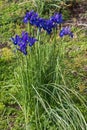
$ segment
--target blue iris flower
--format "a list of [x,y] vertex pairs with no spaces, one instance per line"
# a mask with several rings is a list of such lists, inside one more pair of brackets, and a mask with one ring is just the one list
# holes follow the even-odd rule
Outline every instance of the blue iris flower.
[[29,38],[28,33],[23,31],[22,34],[22,41],[28,43],[29,42]]
[[27,22],[29,21],[27,16],[24,16],[23,22],[25,23],[29,23]]
[[30,24],[33,25],[35,25],[37,20],[38,20],[38,15],[39,14],[35,13],[31,16],[30,20]]
[[33,15],[37,14],[37,15],[39,14],[35,13],[32,9],[30,12],[26,12],[26,16],[25,14],[23,21],[24,23],[28,23]]
[[52,22],[54,21],[49,20],[45,20],[42,26],[43,26],[43,29],[47,31],[48,34],[51,34],[52,30],[55,26],[56,25]]
[[49,19],[47,19],[49,20],[38,17],[38,14],[36,13],[31,17],[30,22],[30,24],[35,26],[41,29],[42,28],[47,31],[48,35],[49,34],[52,32],[52,28],[55,27],[55,23]]
[[16,36],[11,38],[11,41],[15,44],[13,45],[17,45],[21,39],[17,34]]
[[29,45],[30,47],[33,46],[33,44],[38,40],[33,37],[29,37]]
[[16,34],[15,38],[11,38],[12,42],[16,45],[17,45],[17,49],[23,53],[25,55],[27,55],[27,45],[31,46],[29,47],[33,46],[33,44],[38,40],[34,38],[29,36],[27,32],[22,32],[22,36],[21,37],[17,35]]
[[65,27],[60,31],[59,36],[62,37],[65,35],[69,35],[72,39],[73,38],[73,34],[70,29],[70,27]]
[[54,14],[50,19],[51,20],[55,23],[60,24],[63,22],[63,18],[61,13],[56,13],[58,14]]
[[45,19],[38,17],[35,22],[35,26],[41,29],[42,27],[43,29],[43,25],[45,21]]
[[23,53],[25,55],[27,55],[27,44],[22,42],[21,41],[19,48],[16,48]]

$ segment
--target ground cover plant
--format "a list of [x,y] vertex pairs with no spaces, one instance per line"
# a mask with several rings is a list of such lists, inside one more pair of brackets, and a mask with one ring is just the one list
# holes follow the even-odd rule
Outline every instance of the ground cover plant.
[[[86,53],[86,39],[84,31],[79,34],[80,30],[73,27],[71,29],[68,27],[61,28],[60,25],[63,21],[62,14],[57,12],[45,18],[40,16],[36,11],[27,11],[22,21],[25,27],[21,30],[17,31],[15,35],[11,37],[9,42],[12,48],[11,50],[7,49],[2,49],[1,56],[1,71],[3,72],[0,77],[1,83],[0,82],[2,92],[1,97],[0,110],[1,108],[1,129],[24,130],[24,129],[29,130],[58,130],[64,130],[62,129],[69,130],[87,130],[86,118],[87,120],[86,114],[87,110],[86,101],[81,95],[78,91],[78,88],[82,93],[85,89],[86,81],[82,85],[83,78],[86,78],[86,72],[84,71],[87,61],[85,58],[83,61],[83,52],[85,51],[84,58]],[[79,36],[79,39],[75,38],[75,36]],[[6,75],[8,71],[8,78]],[[81,49],[78,49],[80,45]],[[80,108],[81,105],[84,108]],[[6,54],[5,52],[9,50]],[[10,54],[10,59],[8,55]],[[6,69],[8,65],[8,70]],[[13,71],[14,68],[14,73]]]

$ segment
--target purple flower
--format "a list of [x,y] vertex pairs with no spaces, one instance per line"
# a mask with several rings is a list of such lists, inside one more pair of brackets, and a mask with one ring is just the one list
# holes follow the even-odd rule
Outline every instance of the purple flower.
[[17,34],[14,39],[12,36],[11,41],[16,45],[17,45],[21,39]]
[[48,34],[51,34],[52,30],[55,26],[56,25],[52,22],[54,21],[49,20],[45,20],[42,26],[44,30],[46,30]]
[[38,40],[34,38],[29,36],[27,32],[22,32],[22,36],[21,37],[17,35],[16,34],[15,38],[11,38],[12,42],[16,45],[18,46],[16,48],[20,51],[25,55],[27,55],[27,48],[28,44],[30,47],[34,45],[33,44]]
[[34,17],[35,15],[35,14],[39,15],[36,13],[32,10],[33,11],[27,12],[26,11],[26,15],[24,17],[23,21],[24,23],[28,23],[33,15]]
[[35,24],[38,19],[38,15],[39,14],[35,13],[31,16],[30,21],[31,26],[32,25],[36,25]]
[[19,48],[16,48],[23,53],[25,55],[27,55],[27,44],[22,42],[21,41]]
[[23,22],[25,23],[29,23],[27,22],[29,21],[27,16],[24,16]]
[[29,37],[27,32],[22,32],[22,41],[28,43],[29,41]]
[[55,14],[49,19],[55,23],[60,24],[63,22],[63,18],[61,13],[56,13],[58,14]]
[[38,40],[33,37],[29,37],[29,45],[30,47],[33,46],[33,44]]
[[69,35],[72,39],[73,38],[73,34],[70,30],[70,27],[65,27],[60,31],[59,36],[62,37],[65,35]]
[[38,17],[35,22],[35,26],[39,28],[43,28],[43,25],[45,21],[45,19]]

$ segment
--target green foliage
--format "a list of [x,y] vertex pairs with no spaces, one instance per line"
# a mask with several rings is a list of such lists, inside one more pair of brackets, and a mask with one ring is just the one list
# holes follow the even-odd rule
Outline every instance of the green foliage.
[[[69,38],[68,37],[63,39],[62,42],[57,36],[56,42],[58,43],[54,44],[53,40],[52,40],[54,36],[51,37],[51,40],[49,37],[45,38],[43,38],[47,36],[41,34],[41,38],[40,43],[36,43],[34,47],[30,50],[27,52],[29,53],[27,57],[26,57],[19,53],[19,54],[16,58],[16,53],[15,55],[15,59],[10,61],[5,58],[4,58],[0,61],[1,65],[0,72],[2,72],[0,77],[1,83],[0,82],[1,88],[1,98],[0,96],[1,102],[1,110],[3,114],[1,114],[1,127],[0,129],[7,129],[8,127],[13,129],[24,130],[25,128],[24,120],[24,116],[26,108],[24,107],[26,102],[26,97],[28,102],[27,108],[29,113],[28,113],[27,117],[29,120],[29,128],[33,130],[36,129],[57,129],[57,128],[61,130],[65,128],[71,130],[81,126],[85,129],[86,129],[83,124],[79,124],[82,119],[81,120],[82,114],[80,113],[82,112],[85,118],[86,120],[86,109],[81,100],[82,96],[81,98],[74,90],[71,89],[76,89],[77,91],[76,85],[82,82],[81,80],[82,76],[77,78],[76,79],[72,72],[74,70],[76,70],[78,74],[81,69],[81,65],[87,62],[81,61],[81,56],[83,56],[83,54],[86,48],[86,41],[85,37],[80,35],[77,43],[77,39],[75,39],[71,42]],[[32,98],[27,98],[25,93],[23,92],[28,92]],[[80,54],[79,61],[74,61],[78,54],[78,57]],[[70,120],[72,125],[69,126],[69,124],[65,125],[68,121],[69,120]],[[75,62],[81,62],[80,63],[80,64],[77,68]],[[82,47],[81,48],[78,52],[77,49],[80,45]],[[54,82],[59,84],[61,85],[52,84],[50,83]],[[75,117],[77,116],[81,116],[79,121],[79,119]],[[84,39],[81,43],[80,37]],[[60,66],[58,60],[58,59],[60,56]],[[79,106],[81,112],[77,111]],[[73,116],[68,115],[73,112]],[[12,72],[15,67],[15,73]],[[70,46],[72,49],[69,53]],[[75,96],[79,97],[80,98],[80,102],[77,97]],[[13,74],[15,74],[15,79],[13,75]],[[80,112],[76,114],[76,111]],[[28,74],[28,79],[26,79]],[[62,124],[60,125],[58,127],[58,124]],[[41,44],[42,42],[43,40],[43,44]],[[28,89],[25,91],[23,90]],[[85,58],[85,53],[84,56]]]
[[[41,33],[40,35],[39,33],[39,40],[35,45],[35,46],[28,50],[28,54],[26,57],[19,53],[18,54],[18,58],[19,60],[18,65],[21,65],[20,66],[17,71],[17,81],[19,81],[20,89],[20,94],[22,98],[22,100],[13,97],[18,103],[20,107],[24,114],[26,126],[26,130],[31,129],[35,129],[39,130],[44,129],[51,129],[56,128],[61,130],[65,129],[70,130],[78,129],[78,128],[82,130],[82,129],[86,130],[86,122],[82,114],[76,105],[75,104],[74,100],[75,102],[76,100],[72,98],[74,97],[78,100],[77,101],[81,103],[86,107],[85,103],[81,96],[76,91],[69,88],[72,83],[71,79],[73,80],[72,76],[68,83],[68,77],[66,74],[66,67],[67,67],[64,63],[64,62],[68,47],[71,42],[67,42],[69,43],[67,44],[66,40],[70,40],[68,37],[64,39],[57,39],[56,35],[54,34],[50,37],[46,37],[46,34]],[[75,81],[72,86],[72,88],[75,84]],[[41,44],[43,40],[43,44],[41,46]],[[42,122],[46,122],[47,123],[42,123]],[[30,121],[28,120],[30,117]]]

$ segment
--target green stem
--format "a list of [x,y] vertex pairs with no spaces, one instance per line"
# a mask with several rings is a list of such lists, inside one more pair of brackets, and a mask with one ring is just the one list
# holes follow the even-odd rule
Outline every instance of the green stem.
[[31,35],[31,26],[29,22],[28,25],[27,29],[30,35]]
[[[27,111],[25,110],[25,128],[26,130],[29,130],[29,126],[28,126],[28,114],[27,114]],[[26,108],[25,108],[26,109]]]

